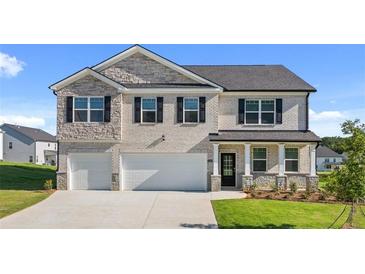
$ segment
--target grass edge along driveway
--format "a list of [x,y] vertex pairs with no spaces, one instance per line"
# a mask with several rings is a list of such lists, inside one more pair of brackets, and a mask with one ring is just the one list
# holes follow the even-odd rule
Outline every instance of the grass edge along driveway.
[[[255,199],[235,199],[233,200],[220,200],[212,201],[212,204],[219,228],[237,229],[238,228],[254,229],[275,228],[328,228],[342,211],[345,205],[341,204],[312,203],[306,202],[282,201]],[[332,228],[340,228],[345,223],[350,208],[348,206],[346,211]],[[355,226],[359,228],[365,228],[365,217],[357,213],[355,220]]]
[[55,185],[55,167],[38,165],[27,163],[0,162],[0,219],[39,202],[50,196],[54,192],[50,191],[44,191],[43,188],[44,181],[47,179],[52,179]]

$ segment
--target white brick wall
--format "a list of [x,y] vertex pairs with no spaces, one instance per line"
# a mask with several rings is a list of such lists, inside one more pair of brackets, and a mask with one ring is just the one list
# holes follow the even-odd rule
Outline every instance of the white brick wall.
[[[232,95],[221,95],[219,99],[219,130],[241,130],[245,129],[250,130],[305,130],[306,124],[306,97],[304,96],[285,95],[275,96],[276,95],[270,96],[267,95],[258,97],[253,95],[236,96]],[[283,98],[283,123],[271,126],[269,125],[261,126],[243,125],[238,123],[238,98],[250,99],[253,98],[266,99],[273,98],[271,99],[279,98]]]

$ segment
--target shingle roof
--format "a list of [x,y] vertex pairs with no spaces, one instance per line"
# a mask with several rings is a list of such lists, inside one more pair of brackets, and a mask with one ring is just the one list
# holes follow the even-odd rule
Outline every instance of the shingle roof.
[[317,148],[316,156],[319,157],[344,157],[331,149],[325,146],[322,145]]
[[6,123],[1,126],[2,127],[8,127],[28,137],[34,141],[41,141],[52,142],[56,142],[56,137],[40,129],[36,128],[26,127],[17,125],[7,124]]
[[191,83],[186,84],[184,83],[145,83],[135,84],[123,83],[123,87],[124,86],[128,88],[198,88],[211,87],[211,85],[196,83],[197,84]]
[[275,141],[298,142],[318,142],[322,139],[310,131],[301,131],[269,130],[262,130],[260,131],[256,130],[221,130],[217,133],[209,133],[209,141]]
[[316,91],[316,89],[288,69],[282,65],[188,65],[183,67],[223,87],[228,91],[277,91]]

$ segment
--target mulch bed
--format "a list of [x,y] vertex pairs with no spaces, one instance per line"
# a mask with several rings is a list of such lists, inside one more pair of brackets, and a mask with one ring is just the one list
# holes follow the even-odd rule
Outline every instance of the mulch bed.
[[331,196],[325,196],[323,193],[319,192],[315,192],[307,194],[305,191],[298,191],[294,193],[293,193],[289,191],[281,191],[277,192],[271,191],[266,191],[256,190],[258,191],[250,192],[246,192],[247,196],[246,198],[251,199],[267,199],[271,200],[292,201],[310,202],[331,203],[339,203],[341,202],[337,201],[335,197]]

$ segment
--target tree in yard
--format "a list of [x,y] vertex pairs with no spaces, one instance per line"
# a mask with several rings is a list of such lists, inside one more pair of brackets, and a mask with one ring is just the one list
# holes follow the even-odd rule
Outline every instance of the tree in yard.
[[350,137],[344,139],[346,140],[343,145],[344,150],[348,155],[348,159],[342,168],[333,172],[329,177],[328,185],[326,183],[325,189],[336,196],[339,200],[352,203],[351,210],[347,221],[352,227],[352,221],[356,210],[356,206],[360,200],[365,199],[365,124],[361,124],[358,119],[354,121],[347,121],[342,124],[342,132]]

